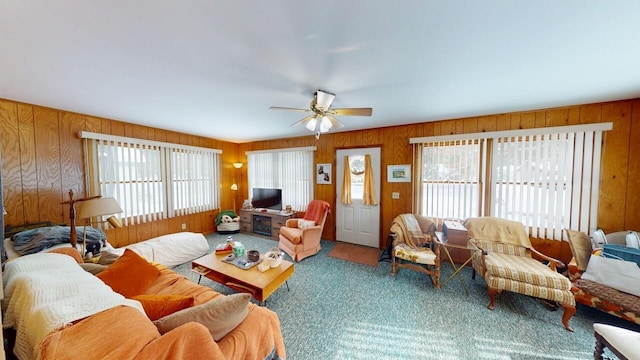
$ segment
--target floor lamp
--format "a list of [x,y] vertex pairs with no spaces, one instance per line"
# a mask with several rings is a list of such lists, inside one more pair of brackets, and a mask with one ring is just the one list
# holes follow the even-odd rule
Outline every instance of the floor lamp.
[[[81,219],[89,219],[102,216],[115,214],[123,212],[115,198],[110,197],[108,198],[98,198],[86,200],[78,203],[77,206],[77,217]],[[106,220],[114,227],[120,227],[122,226],[119,221],[115,216],[111,216]],[[86,256],[86,224],[85,222],[83,234],[83,244],[82,251],[83,257]]]
[[74,192],[71,188],[69,191],[69,200],[60,203],[63,204],[70,204],[70,213],[69,211],[70,219],[70,242],[72,247],[76,249],[77,243],[77,236],[76,223],[75,206],[74,206],[77,202],[88,201],[86,200],[96,199],[101,197],[101,195],[94,196],[77,199],[74,199]]

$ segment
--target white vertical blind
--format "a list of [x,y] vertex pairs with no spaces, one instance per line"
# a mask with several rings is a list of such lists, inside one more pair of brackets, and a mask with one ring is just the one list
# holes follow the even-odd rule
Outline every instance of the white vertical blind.
[[[470,216],[482,216],[489,215],[519,221],[527,226],[531,235],[539,238],[562,239],[564,227],[591,233],[597,228],[597,215],[602,132],[612,129],[612,123],[596,124],[499,132],[468,134],[411,139],[411,143],[423,149],[422,161],[415,164],[415,168],[423,174],[423,198],[413,200],[421,205],[425,215],[440,219],[453,218],[464,219]],[[470,176],[466,171],[477,172],[477,177]],[[479,161],[481,166],[470,166],[475,161]],[[483,179],[488,179],[488,184],[482,184]],[[478,152],[479,156],[472,157],[473,152]],[[490,194],[489,198],[484,198],[485,193]]]
[[308,204],[313,198],[314,163],[313,156],[316,147],[311,148],[302,148],[282,149],[270,151],[247,152],[247,163],[249,196],[250,198],[254,188],[277,188],[282,190],[282,205],[291,205],[295,211],[305,211]]
[[87,169],[91,168],[87,178],[89,194],[115,198],[124,210],[119,216],[125,225],[134,224],[215,209],[219,207],[220,150],[187,146],[100,134],[81,132],[79,136],[85,140]]

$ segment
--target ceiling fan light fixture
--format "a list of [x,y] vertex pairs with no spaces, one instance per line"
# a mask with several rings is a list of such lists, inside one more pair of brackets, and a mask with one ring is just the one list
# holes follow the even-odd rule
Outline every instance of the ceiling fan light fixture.
[[311,131],[315,131],[317,122],[317,119],[314,117],[309,120],[306,125],[306,128]]
[[320,123],[320,131],[321,133],[325,133],[329,131],[330,128],[331,130],[332,125],[331,121],[325,116],[323,116]]

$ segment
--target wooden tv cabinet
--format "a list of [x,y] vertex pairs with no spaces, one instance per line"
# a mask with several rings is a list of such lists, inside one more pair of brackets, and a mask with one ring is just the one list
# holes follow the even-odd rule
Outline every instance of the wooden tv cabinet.
[[279,230],[281,226],[284,226],[287,220],[295,216],[295,212],[291,213],[287,213],[275,210],[262,211],[257,209],[240,209],[240,232],[268,238],[275,240],[279,240]]

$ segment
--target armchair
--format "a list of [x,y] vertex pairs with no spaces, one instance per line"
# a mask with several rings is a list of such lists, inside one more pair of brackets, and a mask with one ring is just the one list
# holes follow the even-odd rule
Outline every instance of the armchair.
[[435,288],[440,288],[440,248],[435,232],[436,228],[435,224],[431,219],[419,215],[407,214],[400,214],[392,221],[391,232],[393,240],[391,253],[392,265],[391,275],[395,276],[400,268],[404,268],[428,274]]
[[330,211],[330,204],[322,200],[312,200],[308,206],[304,218],[287,219],[285,225],[280,228],[279,241],[279,247],[292,257],[293,261],[299,261],[307,257],[315,254],[319,252],[321,248],[320,241],[327,215]]
[[[488,309],[494,308],[496,294],[504,290],[557,302],[564,308],[562,323],[567,330],[574,331],[569,325],[569,321],[576,311],[575,302],[569,279],[556,271],[556,267],[564,267],[564,263],[536,251],[532,246],[525,228],[520,222],[490,217],[470,218],[465,221],[469,239],[482,251],[477,251],[473,258],[472,263],[475,279],[475,272],[479,273],[485,280],[488,288],[489,302]],[[531,254],[550,262],[548,266],[532,258]]]

